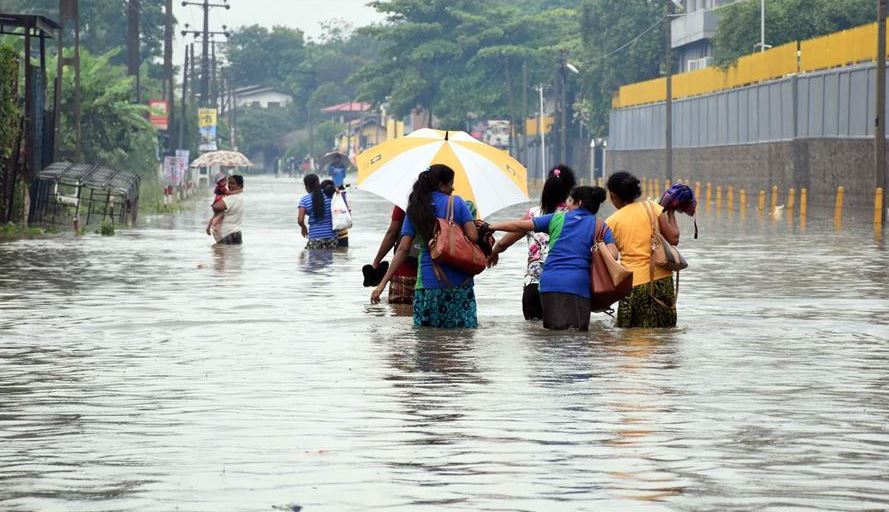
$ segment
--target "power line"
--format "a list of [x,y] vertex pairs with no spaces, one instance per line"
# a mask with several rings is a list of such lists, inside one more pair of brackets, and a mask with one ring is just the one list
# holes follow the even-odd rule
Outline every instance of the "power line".
[[596,60],[603,60],[608,58],[624,50],[634,44],[640,39],[653,30],[659,26],[666,18],[665,16],[661,16],[656,22],[625,44],[614,50],[602,56],[597,58]]

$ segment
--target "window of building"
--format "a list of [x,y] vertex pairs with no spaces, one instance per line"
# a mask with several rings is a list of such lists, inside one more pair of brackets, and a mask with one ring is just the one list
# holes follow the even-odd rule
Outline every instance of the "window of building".
[[274,102],[270,101],[267,103],[267,107],[270,108],[278,108],[282,105],[281,104],[280,102]]

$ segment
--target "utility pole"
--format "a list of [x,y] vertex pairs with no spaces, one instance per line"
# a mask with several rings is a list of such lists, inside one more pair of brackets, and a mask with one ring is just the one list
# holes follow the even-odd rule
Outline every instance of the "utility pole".
[[205,107],[209,107],[211,102],[210,91],[210,34],[222,34],[227,37],[231,34],[227,31],[227,27],[223,24],[223,31],[210,31],[209,26],[209,13],[211,8],[220,8],[231,9],[228,0],[223,0],[223,3],[211,3],[210,0],[203,0],[199,1],[182,1],[183,6],[193,5],[203,8],[203,29],[199,31],[193,30],[189,30],[189,24],[185,25],[186,30],[181,31],[183,36],[187,34],[198,35],[202,37],[203,48],[202,52],[201,101],[201,105]]
[[674,10],[674,5],[673,0],[666,0],[666,14],[665,18],[667,23],[666,36],[666,56],[665,60],[666,76],[665,123],[666,127],[665,132],[666,179],[672,182],[673,178],[673,152],[672,129],[672,83],[673,63],[672,40],[672,21]]
[[[887,0],[878,0],[877,13],[878,32],[877,37],[876,85],[877,91],[875,121],[875,177],[876,187],[883,188],[883,204],[887,205],[886,201],[889,196],[887,189],[888,181],[886,165],[886,129],[885,122],[886,96],[886,34]],[[885,205],[880,213],[882,220],[886,219],[886,208]]]
[[140,0],[128,0],[128,38],[127,49],[128,75],[135,77],[135,93],[136,103],[141,103],[140,76],[139,68],[140,64]]
[[567,116],[568,112],[567,103],[567,96],[566,92],[567,86],[566,74],[567,68],[567,50],[561,49],[559,55],[559,119],[559,155],[558,160],[564,164],[567,159]]
[[537,87],[539,95],[539,114],[538,129],[540,145],[541,171],[541,177],[545,177],[546,169],[547,165],[546,160],[545,131],[544,108],[544,97],[543,93],[545,85],[541,84]]
[[[73,108],[74,118],[75,150],[74,161],[79,163],[82,159],[81,101],[80,53],[80,21],[78,0],[59,0],[60,21],[62,26],[58,36],[58,53],[59,57],[57,65],[57,79],[60,84],[65,66],[74,66],[74,103]],[[64,58],[64,37],[69,29],[73,29],[74,45],[73,57]],[[59,158],[58,148],[61,142],[60,129],[60,116],[58,110],[54,116],[55,128],[55,160]],[[61,104],[61,87],[56,85],[56,105]]]
[[527,158],[527,144],[528,146],[527,133],[528,105],[528,79],[527,64],[523,61],[522,68],[522,78],[523,82],[522,95],[522,115],[521,130],[522,138],[521,143],[520,160],[524,162]]
[[181,107],[182,111],[179,121],[178,148],[185,149],[185,141],[184,137],[185,131],[185,121],[187,118],[187,108],[188,88],[190,64],[190,53],[189,46],[186,46],[185,55],[183,65],[183,73]]
[[760,48],[761,52],[766,52],[765,35],[765,0],[761,0],[761,29]]
[[168,123],[168,145],[167,152],[172,153],[176,149],[176,145],[172,135],[175,128],[175,84],[173,66],[173,32],[174,28],[173,23],[174,18],[173,11],[173,0],[166,0],[165,5],[164,59],[164,64],[165,94],[164,98],[167,102],[168,114],[169,118]]

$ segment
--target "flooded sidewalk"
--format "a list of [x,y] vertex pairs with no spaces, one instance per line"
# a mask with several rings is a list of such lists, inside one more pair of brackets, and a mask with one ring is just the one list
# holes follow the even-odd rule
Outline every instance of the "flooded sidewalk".
[[[304,511],[423,510],[717,510],[786,509],[860,510],[889,508],[889,278],[886,241],[875,240],[869,226],[835,233],[832,221],[812,219],[804,232],[780,219],[700,215],[701,239],[692,241],[690,219],[684,217],[682,251],[691,265],[681,276],[678,328],[670,330],[616,329],[607,315],[595,315],[589,333],[553,333],[521,319],[521,290],[526,252],[521,242],[501,257],[500,266],[477,277],[479,330],[451,332],[413,328],[408,312],[385,305],[369,305],[370,288],[362,288],[361,266],[371,261],[390,218],[390,204],[358,190],[352,193],[355,222],[348,251],[307,254],[295,220],[303,183],[289,178],[246,177],[245,245],[217,248],[203,232],[210,208],[148,219],[146,227],[109,236],[60,237],[0,244],[0,510],[51,510],[290,510],[297,505]],[[525,207],[514,207],[496,218],[520,217]]]

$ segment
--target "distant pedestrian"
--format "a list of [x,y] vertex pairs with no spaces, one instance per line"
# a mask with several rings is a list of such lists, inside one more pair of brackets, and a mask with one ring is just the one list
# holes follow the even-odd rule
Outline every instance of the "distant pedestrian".
[[[488,259],[490,267],[496,265],[499,260],[499,255],[524,236],[528,242],[528,257],[523,286],[522,307],[524,318],[528,320],[543,320],[543,312],[539,289],[540,278],[549,250],[549,232],[537,232],[533,231],[508,233],[495,244]],[[538,217],[568,210],[566,202],[576,183],[574,172],[570,167],[561,164],[549,171],[541,196],[540,205],[530,209],[525,216],[524,220],[532,220]]]
[[[478,326],[476,302],[472,275],[442,263],[433,261],[426,245],[433,236],[437,219],[448,219],[448,207],[454,187],[454,171],[446,165],[436,164],[420,174],[414,185],[411,193],[401,234],[402,238],[392,263],[383,279],[371,294],[371,302],[377,305],[386,286],[406,260],[415,238],[419,238],[420,244],[419,267],[413,305],[413,321],[415,326],[425,326],[445,328],[474,328]],[[458,196],[453,196],[453,219],[471,241],[477,242],[478,236],[474,220],[464,200]]]
[[219,244],[228,245],[239,245],[243,243],[243,239],[241,229],[244,213],[244,178],[240,175],[233,175],[228,178],[227,186],[228,194],[214,204],[212,209],[216,212],[224,212],[224,216],[221,223]]
[[[596,215],[602,202],[606,199],[606,191],[600,187],[581,186],[573,189],[569,198],[567,212],[558,212],[527,219],[492,224],[491,228],[497,231],[507,231],[517,233],[532,231],[549,233],[549,252],[540,275],[539,287],[541,296],[543,322],[544,328],[557,330],[576,328],[581,331],[588,331],[591,311],[591,294],[590,269],[597,222]],[[603,240],[616,259],[618,255],[611,232],[606,227]]]
[[347,165],[343,157],[338,156],[332,161],[328,167],[328,174],[330,178],[334,183],[337,189],[342,189],[345,183],[345,179],[347,172]]
[[660,232],[670,244],[679,245],[680,232],[673,208],[665,210],[660,204],[652,201],[638,200],[642,193],[639,179],[627,172],[616,172],[609,177],[607,184],[611,201],[618,210],[605,221],[612,230],[620,253],[622,265],[633,272],[633,289],[630,295],[619,302],[616,326],[621,327],[674,327],[677,321],[673,272],[653,266],[652,259],[652,216],[656,218]]
[[[302,236],[309,239],[305,249],[337,249],[337,235],[332,226],[331,200],[335,192],[335,188],[330,180],[325,180],[326,184],[323,187],[318,175],[311,173],[304,177],[304,183],[307,194],[303,196],[299,203],[298,223],[301,228]],[[308,219],[308,226],[305,224]]]

